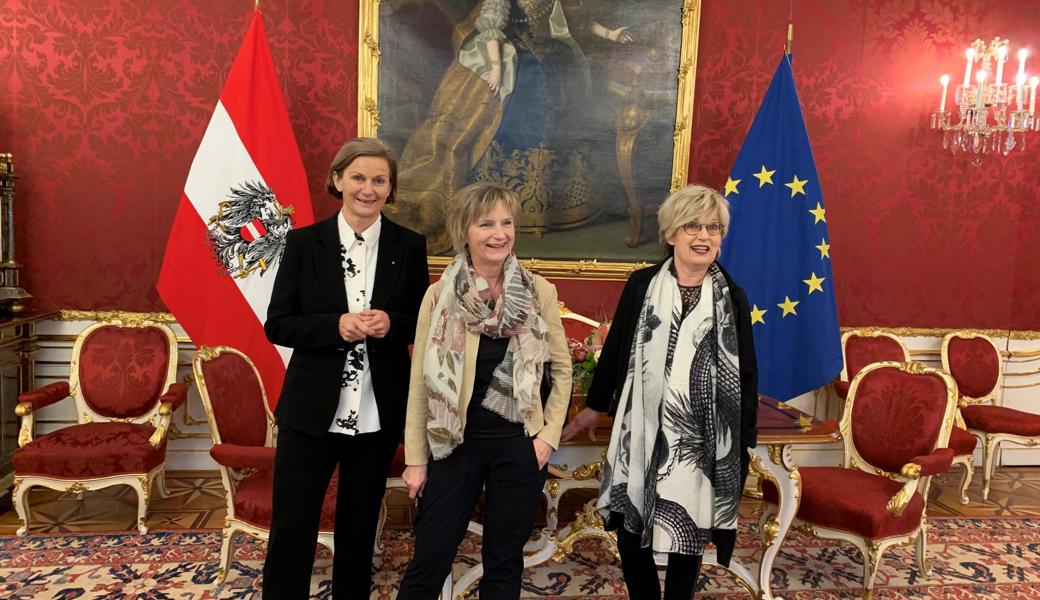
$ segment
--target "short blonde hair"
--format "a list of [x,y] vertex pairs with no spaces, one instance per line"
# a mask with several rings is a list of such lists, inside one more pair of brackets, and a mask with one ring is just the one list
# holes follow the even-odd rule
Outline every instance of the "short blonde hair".
[[463,252],[466,247],[468,228],[500,203],[511,213],[515,221],[519,212],[519,200],[515,192],[498,184],[483,182],[477,182],[469,185],[456,192],[452,198],[447,214],[446,227],[452,241],[454,249],[457,253]]
[[717,213],[719,221],[723,227],[722,236],[724,237],[729,230],[730,217],[728,200],[716,190],[702,185],[693,184],[684,187],[670,194],[658,209],[659,236],[662,249],[666,255],[671,255],[673,250],[667,239],[686,224],[697,221]]

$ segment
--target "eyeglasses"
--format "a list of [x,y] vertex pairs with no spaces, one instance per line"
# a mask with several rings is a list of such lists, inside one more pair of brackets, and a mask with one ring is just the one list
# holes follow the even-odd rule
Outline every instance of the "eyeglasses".
[[706,230],[710,236],[720,236],[724,230],[724,227],[721,223],[715,222],[704,224],[694,221],[683,225],[682,227],[686,234],[693,236],[698,235],[702,229]]

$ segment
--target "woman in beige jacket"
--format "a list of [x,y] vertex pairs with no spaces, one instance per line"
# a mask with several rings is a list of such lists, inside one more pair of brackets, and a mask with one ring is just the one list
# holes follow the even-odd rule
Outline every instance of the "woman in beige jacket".
[[[554,285],[522,267],[512,252],[518,201],[512,190],[481,182],[464,188],[454,198],[447,225],[457,253],[440,280],[428,289],[420,308],[414,348],[405,432],[406,483],[411,497],[419,499],[415,552],[397,597],[402,600],[436,598],[450,570],[457,549],[482,490],[485,496],[480,597],[485,600],[519,598],[524,545],[530,534],[544,480],[544,469],[558,444],[571,390],[571,364]],[[541,391],[542,377],[552,377],[552,390],[544,398]]]

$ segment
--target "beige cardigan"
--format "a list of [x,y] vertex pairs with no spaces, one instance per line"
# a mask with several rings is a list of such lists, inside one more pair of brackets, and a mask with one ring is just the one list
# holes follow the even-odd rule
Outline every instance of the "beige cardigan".
[[[531,419],[524,422],[527,432],[543,440],[554,448],[558,447],[562,428],[568,408],[571,394],[572,369],[566,335],[561,321],[556,287],[540,276],[534,275],[534,288],[541,307],[541,314],[549,328],[549,339],[552,368],[553,387],[544,409],[538,405]],[[407,465],[426,465],[430,457],[427,435],[427,423],[430,417],[427,393],[424,381],[423,354],[426,350],[435,297],[444,284],[442,279],[428,288],[419,310],[413,353],[405,428],[405,461]],[[459,411],[464,429],[468,406],[474,386],[476,358],[479,345],[480,334],[467,331]]]

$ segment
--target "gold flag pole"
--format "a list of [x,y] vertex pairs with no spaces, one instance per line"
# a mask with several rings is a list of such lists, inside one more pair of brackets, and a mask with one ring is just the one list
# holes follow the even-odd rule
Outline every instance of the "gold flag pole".
[[785,54],[790,55],[792,54],[793,37],[793,14],[794,0],[791,0],[790,4],[789,21],[787,32],[787,35],[785,47]]
[[255,11],[261,11],[261,0],[254,0],[254,7]]

